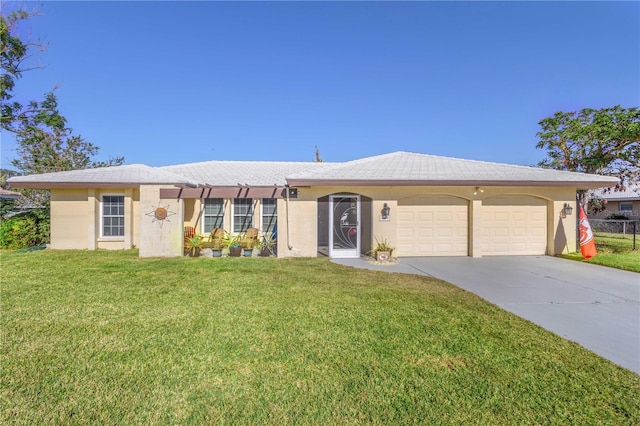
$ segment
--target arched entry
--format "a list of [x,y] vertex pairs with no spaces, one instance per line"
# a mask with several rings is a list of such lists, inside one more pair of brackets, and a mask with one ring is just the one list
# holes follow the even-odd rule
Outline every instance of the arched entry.
[[329,231],[329,256],[333,258],[351,258],[360,256],[361,238],[360,220],[361,214],[360,195],[330,195],[329,200],[330,209],[329,214],[330,233]]
[[[319,253],[335,258],[356,258],[361,255],[364,246],[370,247],[371,217],[371,199],[360,195],[347,193],[349,194],[334,194],[318,199],[318,249]],[[368,233],[363,235],[363,228]]]

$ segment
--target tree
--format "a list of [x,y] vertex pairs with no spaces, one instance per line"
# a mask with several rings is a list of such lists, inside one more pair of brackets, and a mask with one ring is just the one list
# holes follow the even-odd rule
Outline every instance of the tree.
[[[640,111],[637,107],[623,108],[619,105],[610,108],[594,109],[586,108],[576,112],[559,112],[539,122],[541,129],[537,134],[539,141],[536,148],[547,150],[547,158],[540,162],[539,166],[554,169],[614,176],[620,179],[614,190],[623,190],[628,183],[640,181]],[[586,191],[581,191],[579,195],[581,204],[586,204]]]
[[[91,157],[96,156],[100,148],[81,137],[73,135],[72,129],[67,126],[67,119],[58,111],[58,102],[53,90],[45,95],[43,101],[31,101],[25,106],[13,99],[16,82],[21,77],[23,72],[32,69],[25,64],[30,57],[46,49],[46,45],[39,41],[25,41],[20,35],[20,24],[36,14],[23,10],[17,10],[0,17],[0,38],[2,45],[0,60],[3,73],[0,82],[2,105],[1,129],[15,133],[18,157],[10,162],[22,174],[43,173],[117,165],[124,163],[124,157],[111,158],[107,161],[93,161]],[[39,207],[48,205],[49,195],[48,191],[21,189],[24,196],[19,201],[19,206]]]
[[[17,152],[18,158],[12,159],[11,164],[23,174],[48,173],[53,172],[120,165],[124,162],[124,157],[111,158],[107,161],[95,161],[91,159],[98,153],[99,147],[72,133],[72,129],[66,126],[66,119],[59,113],[57,99],[53,93],[48,93],[41,103],[31,102],[32,108],[40,111],[27,120],[21,120],[16,131]],[[33,190],[23,190],[23,197],[18,204],[41,207],[49,203],[49,191]]]
[[8,169],[4,169],[0,168],[0,188],[7,190],[11,189],[10,188],[8,182],[7,184],[7,179],[8,179],[14,176],[18,176],[21,174],[17,172],[18,171]]
[[[1,116],[0,125],[3,130],[14,131],[16,124],[40,112],[31,105],[26,108],[20,103],[14,100],[13,91],[17,80],[22,77],[22,73],[38,67],[26,65],[27,61],[36,54],[45,51],[48,46],[39,40],[23,40],[20,35],[20,26],[28,19],[37,14],[20,9],[0,16],[0,65],[2,72],[0,79],[0,99],[2,104],[0,108]],[[4,10],[7,6],[2,4]]]

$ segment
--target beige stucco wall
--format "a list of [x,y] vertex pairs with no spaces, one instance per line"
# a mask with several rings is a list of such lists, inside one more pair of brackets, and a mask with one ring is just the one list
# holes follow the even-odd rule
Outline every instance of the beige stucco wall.
[[[201,216],[202,208],[200,200],[159,199],[159,185],[144,185],[139,189],[106,188],[96,189],[53,189],[51,199],[52,248],[97,249],[119,249],[139,247],[141,256],[179,256],[183,254],[183,226],[188,225],[194,226],[199,233],[203,233]],[[395,247],[398,241],[397,224],[398,200],[419,195],[447,195],[459,197],[469,202],[469,256],[482,257],[480,226],[483,200],[499,195],[511,194],[537,197],[546,201],[548,218],[547,243],[547,255],[576,251],[576,215],[575,188],[498,187],[483,187],[484,192],[473,195],[474,187],[363,187],[350,188],[330,187],[298,188],[298,197],[290,200],[278,199],[278,257],[306,256],[317,257],[318,213],[317,199],[328,195],[344,193],[357,194],[371,198],[371,241],[386,239]],[[101,238],[100,197],[105,194],[121,194],[125,196],[125,238]],[[157,206],[165,206],[172,214],[162,224],[150,215]],[[226,199],[225,210],[225,230],[231,231],[231,201]],[[380,221],[379,216],[385,202],[391,208],[390,221]],[[260,223],[260,211],[259,200],[255,200],[254,221],[257,228]],[[562,217],[562,210],[566,202],[574,208],[574,215]],[[367,251],[369,247],[363,247],[361,251]]]
[[[385,238],[394,246],[398,245],[397,222],[398,200],[418,195],[450,195],[469,200],[469,256],[482,257],[481,246],[480,221],[482,213],[482,201],[493,196],[510,194],[534,196],[543,199],[547,202],[548,225],[547,236],[547,254],[572,252],[576,250],[575,235],[575,215],[563,218],[561,212],[566,202],[575,207],[575,188],[502,187],[484,187],[482,193],[474,194],[474,187],[373,187],[363,186],[350,188],[328,187],[298,188],[298,198],[289,200],[289,214],[286,213],[286,199],[281,201],[285,208],[279,207],[279,238],[278,253],[279,257],[305,256],[317,256],[317,199],[327,195],[343,193],[358,194],[372,198],[372,240]],[[390,222],[379,221],[379,213],[385,202],[391,207]],[[287,223],[289,230],[286,234]]]
[[[160,185],[141,185],[139,190],[140,196],[138,211],[140,257],[166,257],[183,256],[184,238],[183,234],[184,220],[184,204],[182,200],[160,198]],[[153,213],[159,207],[165,208],[169,214],[165,220],[158,220]]]
[[[599,213],[594,215],[587,213],[590,218],[604,219],[613,214],[624,214],[628,215],[630,219],[640,219],[640,200],[626,200],[624,201],[609,201],[607,202],[605,210]],[[620,212],[619,207],[621,203],[628,203],[631,202],[633,210],[629,215],[629,212]]]
[[[138,189],[126,188],[100,188],[96,189],[51,189],[51,247],[55,249],[127,249],[137,245],[139,237],[139,230],[137,224],[137,217],[139,194]],[[125,195],[125,237],[101,237],[101,220],[100,201],[102,195]]]
[[90,217],[91,211],[88,207],[87,189],[53,189],[51,192],[51,202],[50,206],[51,218],[51,248],[56,249],[88,249],[88,232],[90,220],[93,222]]

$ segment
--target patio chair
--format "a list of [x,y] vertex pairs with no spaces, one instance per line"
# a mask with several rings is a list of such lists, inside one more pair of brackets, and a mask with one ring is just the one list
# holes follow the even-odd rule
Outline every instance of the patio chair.
[[187,241],[192,237],[196,235],[196,230],[194,227],[190,226],[185,226],[184,231],[184,251],[185,255],[187,254],[189,250],[187,248]]
[[224,236],[224,229],[220,228],[212,228],[210,232],[210,239],[212,240],[215,238],[219,238]]
[[256,228],[248,228],[245,233],[246,237],[252,239],[256,239],[258,236],[259,230]]

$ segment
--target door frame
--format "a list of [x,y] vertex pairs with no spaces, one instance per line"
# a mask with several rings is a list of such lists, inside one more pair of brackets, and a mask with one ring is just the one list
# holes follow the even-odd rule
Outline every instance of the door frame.
[[[333,195],[329,195],[329,219],[328,223],[329,243],[329,257],[334,258],[359,258],[361,250],[361,197],[357,194],[335,194]],[[355,198],[356,200],[356,247],[354,248],[346,249],[334,248],[334,199]]]

